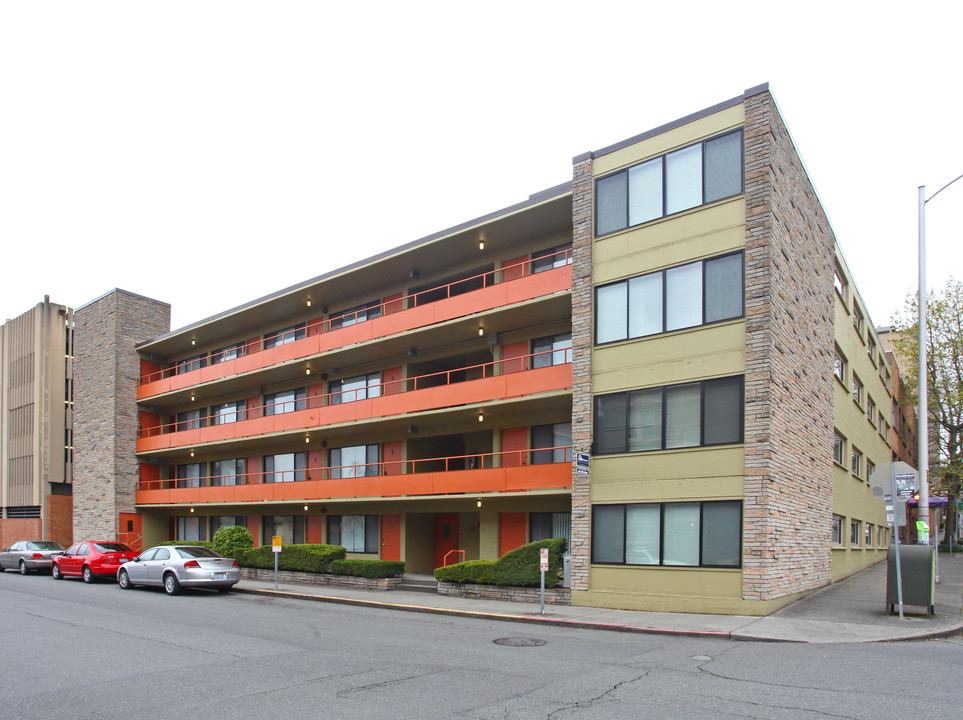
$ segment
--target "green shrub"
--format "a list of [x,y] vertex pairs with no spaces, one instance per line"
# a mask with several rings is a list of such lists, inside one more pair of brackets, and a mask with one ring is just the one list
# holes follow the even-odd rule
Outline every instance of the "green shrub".
[[[278,553],[278,569],[322,573],[330,572],[329,568],[332,561],[346,558],[346,549],[340,546],[316,544],[294,544],[283,546],[282,552]],[[235,558],[241,566],[268,569],[274,569],[274,555],[271,544],[244,551],[243,556]]]
[[330,565],[330,573],[337,575],[343,575],[370,578],[387,578],[398,577],[404,574],[405,562],[397,561],[369,560],[361,559],[341,559],[332,561]]
[[567,540],[563,538],[555,538],[530,543],[509,552],[496,561],[494,571],[494,584],[509,586],[540,586],[540,548],[549,548],[549,567],[545,574],[545,587],[556,587],[561,583],[562,556],[567,546]]
[[252,535],[244,526],[234,525],[233,526],[223,527],[217,530],[212,539],[215,551],[224,556],[237,559],[235,553],[237,549],[246,550],[252,548],[254,543]]
[[939,552],[950,553],[948,552],[959,553],[963,553],[963,545],[958,544],[954,544],[951,549],[949,544],[945,543],[939,545]]
[[497,561],[487,560],[473,560],[434,569],[434,577],[439,580],[448,582],[459,583],[494,584],[494,568]]

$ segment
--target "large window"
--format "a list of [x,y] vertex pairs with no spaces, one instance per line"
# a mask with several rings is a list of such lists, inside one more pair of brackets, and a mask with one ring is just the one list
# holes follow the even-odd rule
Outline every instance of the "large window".
[[572,362],[572,340],[571,333],[563,333],[534,339],[532,343],[532,368],[538,368],[564,364]]
[[597,396],[595,400],[595,445],[597,454],[607,454],[738,443],[743,440],[743,377],[737,376],[686,384]]
[[739,567],[741,563],[741,540],[742,532],[741,503],[736,501],[593,505],[592,542],[592,563],[705,567]]
[[[541,540],[564,537],[571,542],[571,512],[534,512],[529,514],[529,543]],[[570,547],[566,549],[566,554],[570,554]]]
[[224,486],[245,484],[246,461],[243,457],[235,459],[231,459],[212,461],[210,466],[211,470],[210,484],[213,486]]
[[177,432],[206,427],[207,419],[205,414],[206,410],[202,408],[178,413],[177,416],[176,428]]
[[264,348],[267,349],[286,344],[302,339],[306,336],[306,325],[303,323],[297,325],[281,329],[268,334],[264,338]]
[[177,366],[177,374],[182,374],[205,367],[207,364],[207,355],[201,355],[196,357],[181,361]]
[[372,444],[331,449],[330,454],[330,476],[335,479],[356,477],[375,476],[380,475],[380,445]]
[[833,453],[834,461],[839,465],[845,465],[845,459],[846,439],[837,430],[834,434],[834,442]]
[[209,518],[210,528],[210,535],[213,539],[214,534],[220,529],[224,527],[240,526],[246,528],[246,518],[243,516],[213,516]]
[[175,525],[176,540],[183,541],[202,541],[206,540],[206,518],[195,516],[184,516],[176,518]]
[[532,254],[532,273],[539,273],[552,269],[573,263],[572,248],[572,243],[567,244],[536,252]]
[[327,531],[327,544],[343,546],[348,552],[365,553],[379,553],[380,536],[378,515],[349,515],[337,516],[328,516]]
[[571,462],[572,456],[572,423],[558,423],[556,424],[538,425],[532,427],[533,464],[543,464],[565,462]]
[[179,488],[194,488],[202,486],[202,479],[204,476],[204,463],[190,463],[186,464],[178,465],[176,470],[177,476],[176,486]]
[[601,178],[596,183],[596,235],[599,236],[742,193],[743,189],[743,130],[739,130],[688,146]]
[[282,545],[301,544],[305,543],[305,517],[301,515],[286,515],[284,516],[265,516],[262,521],[263,541],[266,545],[275,536],[280,536],[282,540]]
[[216,364],[237,358],[245,355],[245,343],[236,343],[236,344],[217,350],[211,353],[210,358],[210,364]]
[[330,315],[330,326],[332,330],[338,328],[347,327],[359,323],[374,319],[383,315],[383,308],[380,301],[374,301]]
[[372,373],[333,381],[329,382],[330,404],[340,404],[381,396],[381,380],[380,373]]
[[246,407],[246,402],[242,400],[212,406],[211,411],[211,425],[219,425],[238,422],[245,419]]
[[738,252],[640,276],[598,287],[596,291],[596,343],[600,344],[645,336],[742,317],[744,313],[744,285],[743,254]]
[[304,388],[298,388],[265,395],[264,400],[264,412],[265,416],[270,416],[303,410],[305,409],[305,402],[306,392]]
[[842,526],[843,528],[843,518],[838,515],[832,515],[832,544],[840,547],[843,543]]
[[306,456],[305,452],[299,452],[264,456],[264,483],[301,481],[305,479]]

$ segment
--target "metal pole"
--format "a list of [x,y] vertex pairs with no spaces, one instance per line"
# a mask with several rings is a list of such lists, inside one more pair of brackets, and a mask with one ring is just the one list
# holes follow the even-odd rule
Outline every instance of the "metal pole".
[[[929,524],[929,499],[928,476],[929,449],[928,428],[929,417],[928,412],[927,343],[926,307],[927,301],[925,259],[925,186],[919,186],[918,191],[919,280],[918,301],[918,337],[919,351],[918,384],[919,388],[918,409],[918,449],[919,483],[918,519],[924,522],[927,528]],[[918,544],[929,544],[928,532],[918,530]]]
[[895,463],[891,463],[891,487],[893,507],[893,536],[895,545],[894,549],[896,570],[897,592],[898,596],[899,614],[900,618],[904,619],[903,608],[903,600],[900,559],[899,542],[899,501],[896,489],[896,476]]

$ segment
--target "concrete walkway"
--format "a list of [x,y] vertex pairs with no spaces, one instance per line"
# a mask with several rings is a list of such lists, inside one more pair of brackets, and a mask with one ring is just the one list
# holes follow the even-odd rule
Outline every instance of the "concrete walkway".
[[618,631],[718,637],[742,640],[836,643],[912,640],[956,635],[963,632],[963,556],[939,555],[940,583],[936,584],[935,615],[927,616],[924,608],[904,606],[904,619],[889,613],[886,601],[886,562],[881,563],[825,588],[767,617],[649,612],[546,605],[543,616],[538,604],[466,599],[411,591],[373,591],[279,583],[277,592],[272,582],[243,580],[234,588],[237,592],[388,609],[520,622]]

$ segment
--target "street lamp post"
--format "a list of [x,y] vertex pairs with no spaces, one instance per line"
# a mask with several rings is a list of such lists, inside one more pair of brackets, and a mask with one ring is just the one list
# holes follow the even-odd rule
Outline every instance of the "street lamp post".
[[919,483],[918,518],[927,524],[927,530],[918,529],[918,542],[928,544],[929,502],[928,472],[929,452],[929,443],[928,432],[929,428],[927,360],[926,291],[925,258],[925,205],[941,192],[963,177],[960,175],[942,187],[927,199],[925,195],[925,186],[918,187],[919,280],[918,303],[918,329],[919,361],[918,374],[919,395],[918,418],[918,449]]

